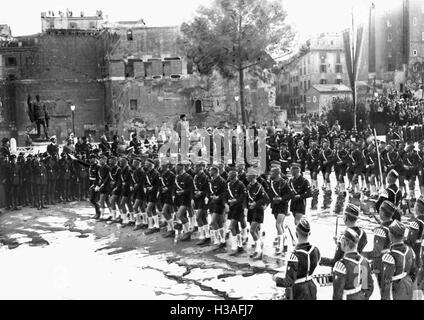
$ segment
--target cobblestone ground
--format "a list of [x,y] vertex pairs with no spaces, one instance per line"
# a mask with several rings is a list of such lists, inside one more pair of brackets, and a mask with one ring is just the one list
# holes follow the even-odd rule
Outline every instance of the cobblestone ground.
[[[94,211],[87,202],[53,206],[43,211],[26,208],[20,211],[4,212],[0,217],[0,281],[2,285],[0,299],[207,299],[280,299],[284,297],[284,290],[276,287],[271,276],[286,269],[285,257],[276,258],[272,244],[276,234],[274,224],[275,220],[269,209],[266,210],[264,228],[266,234],[263,260],[254,262],[250,259],[251,243],[249,242],[247,252],[238,257],[230,257],[228,252],[213,253],[211,247],[201,248],[194,246],[194,242],[174,244],[173,239],[163,239],[159,234],[146,236],[141,232],[134,232],[130,229],[91,220]],[[318,246],[323,256],[332,256],[335,248],[333,239],[337,216],[330,211],[313,211],[307,213],[312,229],[311,242]],[[376,225],[373,220],[364,215],[360,223],[368,232],[369,244],[365,250],[371,250],[373,236],[371,232]],[[318,288],[318,299],[331,299],[332,286]],[[331,270],[325,267],[318,267],[315,274],[328,274]],[[341,218],[339,219],[339,234],[344,228]],[[380,299],[377,289],[371,299]]]

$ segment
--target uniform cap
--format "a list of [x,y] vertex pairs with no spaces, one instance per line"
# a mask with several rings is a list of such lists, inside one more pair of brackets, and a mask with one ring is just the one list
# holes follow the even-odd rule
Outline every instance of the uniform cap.
[[301,165],[298,163],[292,163],[291,166],[292,170],[293,168],[296,169],[301,169]]
[[2,139],[2,143],[4,144],[8,142],[9,140],[9,138],[6,138],[6,137]]
[[397,220],[394,220],[389,227],[389,229],[390,233],[397,237],[401,237],[404,236],[406,229],[405,225]]
[[281,144],[281,146],[288,147],[288,144],[285,142]]
[[249,168],[247,171],[247,176],[259,176],[259,172],[258,169],[254,168]]
[[54,141],[52,140],[57,139],[56,135],[54,135],[50,137],[50,141]]
[[351,228],[347,228],[344,233],[343,236],[347,239],[351,241],[356,244],[359,242],[359,236],[357,232]]
[[155,164],[154,160],[149,158],[149,159],[146,160],[147,162],[153,164],[154,165]]
[[270,167],[279,167],[280,168],[281,167],[281,163],[279,161],[275,160],[273,161],[272,161],[270,165],[272,166]]
[[308,221],[304,218],[302,218],[298,224],[296,228],[296,230],[300,233],[304,235],[309,235],[310,231],[310,225]]
[[385,213],[386,216],[393,216],[394,213],[396,209],[393,203],[389,201],[385,200],[381,205],[379,211],[382,211],[380,212]]
[[354,204],[353,203],[349,203],[346,207],[345,210],[345,214],[356,218],[358,217],[360,212],[360,208]]

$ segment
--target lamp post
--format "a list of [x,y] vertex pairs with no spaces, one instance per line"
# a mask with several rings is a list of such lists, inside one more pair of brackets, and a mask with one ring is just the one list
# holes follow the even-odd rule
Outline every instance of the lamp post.
[[238,108],[239,110],[238,103],[240,99],[240,96],[235,96],[234,98],[236,102],[236,114],[237,124],[239,120],[239,113]]
[[76,108],[74,104],[73,103],[70,107],[72,115],[72,123],[73,133],[75,136],[75,110]]

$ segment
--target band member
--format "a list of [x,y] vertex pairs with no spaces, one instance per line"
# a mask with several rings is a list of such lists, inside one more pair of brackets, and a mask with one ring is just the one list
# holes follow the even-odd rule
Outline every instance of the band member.
[[[346,207],[344,214],[343,220],[346,227],[353,230],[357,233],[359,238],[357,246],[357,251],[360,255],[368,242],[366,233],[363,229],[357,226],[357,222],[359,217],[360,208],[350,202]],[[322,257],[321,261],[321,265],[325,266],[334,267],[335,263],[343,258],[344,254],[340,240],[336,237],[333,239],[336,241],[337,247],[334,257],[331,259]]]
[[199,240],[195,245],[206,245],[210,243],[210,232],[208,223],[207,218],[208,201],[209,187],[209,180],[207,176],[204,171],[205,164],[201,162],[196,164],[195,169],[195,175],[193,181],[194,190],[193,209],[195,210],[197,222],[199,233]]
[[306,199],[312,197],[312,192],[311,187],[307,179],[304,178],[301,174],[301,169],[299,164],[293,163],[291,166],[291,173],[292,177],[289,181],[289,186],[291,189],[293,196],[291,200],[290,209],[295,218],[295,224],[297,225],[301,218],[305,215],[306,211]]
[[228,180],[227,187],[227,200],[229,208],[228,218],[231,222],[230,227],[232,238],[232,255],[243,252],[242,238],[240,232],[239,223],[244,217],[244,205],[246,193],[246,189],[244,184],[238,178],[238,173],[236,169],[231,169]]
[[378,212],[381,205],[386,200],[391,202],[397,209],[394,214],[393,219],[401,221],[401,216],[399,208],[399,205],[402,199],[402,195],[401,191],[397,186],[396,182],[399,176],[395,170],[391,170],[387,175],[386,179],[388,187],[382,192],[377,201],[375,205],[375,210]]
[[135,226],[133,231],[136,231],[147,228],[147,220],[142,219],[144,218],[141,212],[145,210],[144,205],[146,197],[145,194],[144,182],[145,180],[145,173],[141,165],[141,159],[135,157],[132,164],[133,169],[134,191],[134,203],[133,207],[135,216]]
[[295,152],[294,162],[299,163],[301,166],[301,170],[303,174],[305,172],[308,155],[308,151],[307,150],[304,146],[304,141],[299,141],[298,144],[298,146]]
[[[264,209],[266,204],[269,203],[269,198],[263,186],[257,181],[258,173],[256,169],[251,168],[248,172],[247,177],[249,181],[249,184],[247,188],[247,194],[248,208],[247,219],[250,224],[251,228],[251,233],[252,237],[256,244],[255,251],[251,257],[255,259],[262,259],[262,245],[260,242],[260,230],[264,220]],[[238,248],[242,247],[243,245],[241,237],[239,237],[238,242]]]
[[379,209],[379,213],[381,221],[381,225],[374,229],[374,237],[373,250],[370,252],[364,252],[363,255],[369,260],[373,260],[373,271],[377,276],[377,278],[380,288],[382,287],[382,279],[381,275],[382,269],[382,256],[389,251],[390,245],[389,226],[393,221],[392,217],[396,209],[392,202],[384,201],[381,205]]
[[[287,236],[285,230],[286,228],[284,224],[285,219],[289,214],[288,209],[290,200],[293,196],[292,191],[289,186],[287,181],[281,177],[281,170],[279,165],[271,168],[270,177],[270,185],[269,196],[271,204],[272,213],[276,219],[277,236],[274,242],[274,246],[276,251],[276,255],[279,255],[284,252],[287,252],[287,242],[286,244]],[[290,232],[290,229],[287,230]]]
[[353,174],[352,181],[352,191],[354,194],[360,192],[359,181],[359,176],[361,176],[364,168],[365,166],[365,160],[363,155],[360,149],[360,144],[358,143],[353,143],[353,148],[354,148],[350,155],[351,161],[351,170]]
[[90,196],[90,203],[94,206],[95,210],[95,214],[94,219],[99,219],[101,215],[99,205],[97,201],[97,194],[98,194],[95,189],[98,184],[98,180],[99,176],[98,173],[100,168],[97,157],[95,154],[91,154],[93,155],[90,155],[90,166],[89,170],[90,190],[89,188]]
[[161,170],[159,180],[160,180],[159,189],[159,200],[162,205],[162,216],[166,219],[167,223],[167,232],[162,236],[165,238],[170,238],[175,236],[174,223],[174,204],[175,182],[176,176],[170,169],[171,163],[163,162]]
[[159,232],[160,230],[158,213],[156,211],[157,196],[159,189],[160,184],[159,175],[158,171],[154,167],[154,161],[148,158],[145,163],[145,170],[146,174],[145,177],[146,197],[147,206],[146,210],[148,217],[148,229],[144,234],[148,235]]
[[415,280],[417,269],[414,251],[409,246],[404,243],[404,239],[406,228],[401,222],[395,220],[389,227],[389,233],[391,242],[390,251],[382,256],[382,281],[381,296],[382,300],[412,300],[413,294],[413,283]]
[[277,286],[286,288],[286,296],[291,300],[316,300],[317,288],[312,276],[319,263],[321,255],[318,248],[309,243],[310,229],[309,222],[304,218],[302,218],[297,225],[296,230],[297,244],[287,263],[287,269],[285,277],[281,277],[277,274],[274,278]]
[[281,166],[282,172],[283,174],[287,174],[288,169],[290,168],[290,164],[292,163],[292,156],[289,150],[287,150],[288,146],[289,145],[285,142],[281,144],[280,157]]
[[359,236],[354,229],[348,228],[344,233],[340,241],[341,250],[344,252],[343,258],[336,262],[333,269],[333,300],[368,300],[373,292],[374,288],[373,280],[371,274],[371,268],[367,260],[363,256],[358,253],[357,248],[359,240]]
[[221,175],[219,174],[219,170],[217,166],[213,166],[210,170],[211,178],[209,185],[210,193],[209,209],[212,216],[211,225],[211,242],[213,238],[213,244],[218,247],[214,249],[221,249],[226,247],[226,241],[224,225],[224,214],[226,197],[227,187],[225,181]]
[[193,191],[193,178],[186,172],[185,167],[186,163],[177,163],[177,174],[175,180],[175,203],[177,207],[177,219],[181,222],[182,228],[183,233],[180,238],[181,241],[190,241],[191,237],[190,226],[188,216],[188,211],[191,206],[191,203]]
[[[135,220],[133,207],[131,199],[133,188],[134,182],[130,167],[128,163],[130,161],[125,157],[121,157],[119,164],[121,168],[121,177],[122,185],[121,196],[121,200],[120,204],[121,212],[122,227],[130,226],[131,225],[135,225]],[[127,215],[127,207],[129,212]]]

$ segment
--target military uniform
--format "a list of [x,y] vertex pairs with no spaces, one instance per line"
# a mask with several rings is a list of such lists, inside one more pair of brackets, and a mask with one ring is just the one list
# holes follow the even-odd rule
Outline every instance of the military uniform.
[[302,173],[304,173],[306,168],[306,164],[308,159],[308,152],[306,148],[304,147],[298,147],[295,152],[294,161],[295,162],[299,163],[301,165],[301,169]]
[[270,183],[269,198],[270,199],[272,212],[276,219],[279,214],[284,214],[286,217],[289,213],[288,212],[289,202],[293,195],[291,188],[289,186],[288,181],[280,177],[280,178],[273,180],[272,179]]
[[[308,242],[296,245],[293,253],[291,253],[287,263],[287,270],[284,278],[276,277],[276,285],[279,287],[289,288],[286,291],[286,296],[292,300],[316,300],[317,287],[313,278],[313,274],[320,261],[321,256],[318,248],[312,245]],[[301,219],[297,227],[297,231],[302,233],[309,234],[310,230],[309,224],[305,219]]]
[[245,185],[241,181],[237,179],[236,181],[227,183],[227,197],[228,201],[233,200],[237,200],[234,202],[229,204],[228,220],[234,220],[241,221],[244,217],[244,205],[246,193],[246,189]]
[[[227,188],[226,183],[222,176],[219,176],[214,179],[211,179],[210,183],[209,184],[210,196],[211,198],[209,202],[209,210],[211,214],[222,214],[224,213],[224,209],[226,198],[226,190]],[[218,197],[216,199],[212,198],[214,197]]]
[[[402,199],[402,193],[401,191],[396,184],[391,184],[381,193],[375,205],[375,210],[378,212],[382,203],[385,201],[388,201],[392,203],[396,208],[395,215],[394,213],[393,219],[401,221],[401,216],[399,208],[400,203]],[[398,176],[396,171],[392,171],[388,173],[390,174],[388,175],[392,175],[397,178]]]
[[[382,300],[412,300],[413,292],[413,282],[415,279],[417,270],[414,251],[403,242],[392,244],[389,252],[383,255],[382,262],[382,285],[381,292]],[[389,227],[390,233],[394,234],[398,238],[402,239],[405,232],[405,227],[399,221],[394,221]]]
[[253,184],[249,184],[247,188],[247,198],[248,204],[247,221],[250,223],[255,222],[259,224],[262,224],[264,220],[264,209],[266,204],[269,203],[269,198],[263,186],[257,181]]
[[95,218],[100,218],[100,209],[99,205],[97,201],[97,193],[94,188],[98,185],[99,174],[98,174],[100,167],[100,165],[96,163],[92,164],[89,169],[89,175],[90,187],[89,191],[90,193],[89,198],[90,196],[90,203],[94,206],[96,215],[95,214]]
[[208,195],[209,191],[209,180],[207,176],[204,171],[199,172],[201,173],[195,175],[193,180],[194,192],[194,210],[207,210],[207,203],[205,200]]
[[304,215],[306,212],[306,199],[312,197],[312,192],[311,187],[308,180],[303,177],[302,175],[297,178],[291,178],[289,182],[289,186],[291,189],[293,195],[290,206],[290,211],[294,214],[300,214]]

